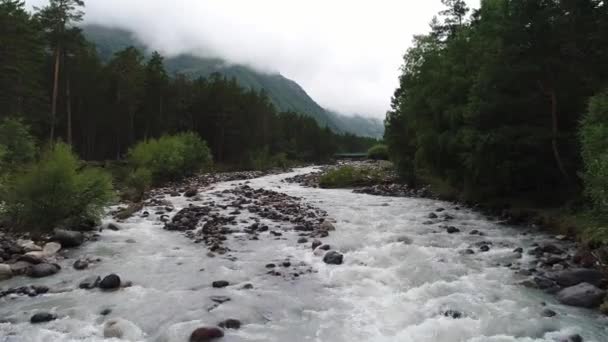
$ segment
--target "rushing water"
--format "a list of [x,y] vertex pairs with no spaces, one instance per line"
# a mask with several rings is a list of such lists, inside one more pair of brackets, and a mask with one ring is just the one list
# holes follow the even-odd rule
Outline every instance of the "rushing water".
[[[240,330],[227,330],[223,341],[408,341],[417,342],[553,341],[577,332],[587,341],[608,342],[607,321],[590,311],[559,305],[552,296],[516,285],[521,279],[503,265],[515,261],[512,249],[549,238],[522,234],[523,230],[501,226],[470,210],[456,210],[452,204],[427,199],[393,198],[355,194],[347,190],[319,190],[280,181],[296,173],[311,172],[310,168],[252,180],[250,187],[271,189],[296,196],[325,210],[336,220],[337,230],[323,241],[345,254],[345,264],[337,266],[327,265],[311,251],[310,244],[296,244],[295,232],[285,234],[285,239],[261,238],[254,242],[235,233],[227,242],[232,257],[208,257],[206,247],[184,237],[181,233],[165,231],[155,216],[131,218],[117,231],[104,230],[98,242],[90,243],[72,253],[71,257],[87,256],[100,257],[103,261],[82,272],[70,268],[74,259],[64,260],[60,274],[44,279],[14,278],[0,284],[2,288],[42,283],[53,289],[70,290],[31,298],[24,297],[0,299],[0,319],[12,322],[0,324],[0,342],[27,341],[103,341],[103,322],[115,318],[123,318],[133,323],[124,339],[163,342],[186,341],[195,327],[215,324],[227,318],[235,318],[244,322]],[[114,292],[75,289],[84,277],[118,272],[123,279],[134,281],[134,286]],[[265,265],[271,262],[280,263],[288,257],[296,267],[302,261],[317,271],[292,280],[268,275]],[[428,213],[441,206],[456,218],[450,223],[462,229],[462,233],[450,235],[435,226],[423,225]],[[30,325],[29,316],[40,311],[55,312],[60,318],[50,323]],[[490,252],[465,255],[460,251],[481,240],[494,242]],[[204,197],[222,200],[209,192],[230,188],[240,182],[216,184]],[[213,289],[210,284],[215,280],[228,280],[233,285],[223,289]],[[168,197],[178,210],[189,204],[183,197]],[[463,318],[455,319],[442,315],[447,309],[463,312]],[[216,307],[210,296],[229,296],[230,300]],[[553,318],[542,317],[541,310],[548,307],[559,314]],[[474,228],[488,234],[483,237],[467,234]],[[240,289],[244,283],[253,283],[253,290]],[[108,307],[111,315],[101,317],[100,312]],[[397,241],[408,236],[412,244]]]

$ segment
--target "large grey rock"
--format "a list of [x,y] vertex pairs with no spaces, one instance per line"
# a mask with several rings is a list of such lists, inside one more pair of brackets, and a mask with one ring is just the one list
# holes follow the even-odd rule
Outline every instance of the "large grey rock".
[[339,265],[343,263],[343,255],[335,251],[330,251],[325,254],[323,261],[327,264]]
[[102,289],[105,290],[114,290],[119,288],[121,284],[121,280],[119,276],[115,274],[111,274],[105,277],[101,281],[98,286]]
[[46,277],[52,275],[56,274],[60,269],[58,265],[46,263],[40,263],[42,264],[35,265],[31,268],[28,275],[31,277],[38,278]]
[[56,242],[50,242],[45,244],[42,250],[43,255],[47,257],[51,257],[55,255],[60,250],[62,246],[58,243]]
[[573,286],[584,282],[591,284],[595,286],[601,286],[606,280],[605,275],[600,271],[592,269],[578,268],[580,269],[570,269],[551,274],[549,277],[554,280],[560,285],[566,287]]
[[580,307],[591,308],[597,307],[602,303],[604,298],[606,295],[606,291],[600,289],[589,283],[582,283],[564,289],[557,293],[557,299],[563,304]]
[[0,264],[0,280],[5,280],[10,278],[14,275],[10,266],[6,264]]
[[216,327],[201,327],[193,331],[190,337],[189,342],[208,342],[220,338],[224,336],[224,334],[222,330]]
[[34,252],[29,252],[23,255],[18,258],[18,261],[23,261],[28,262],[32,264],[39,264],[44,262],[45,260],[45,256],[42,251],[32,251]]
[[56,229],[52,240],[60,243],[62,247],[68,248],[80,246],[84,240],[84,235],[80,232],[60,229]]
[[43,323],[51,321],[57,319],[56,315],[46,312],[35,313],[31,318],[30,321],[33,324]]
[[97,287],[101,280],[102,279],[98,276],[90,276],[81,281],[79,285],[79,288],[84,289],[92,289],[96,287]]
[[43,249],[32,241],[30,240],[21,240],[21,239],[17,241],[18,244],[25,252],[40,251]]
[[13,275],[23,275],[28,274],[30,270],[33,266],[34,265],[30,263],[25,261],[18,261],[13,264],[10,265]]
[[320,226],[321,230],[329,231],[333,231],[335,230],[335,226],[330,222],[328,221],[324,221]]

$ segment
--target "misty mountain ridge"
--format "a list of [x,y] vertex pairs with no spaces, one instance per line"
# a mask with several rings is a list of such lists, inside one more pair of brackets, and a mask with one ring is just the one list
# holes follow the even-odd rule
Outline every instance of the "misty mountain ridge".
[[[261,72],[245,65],[231,64],[220,58],[210,58],[198,57],[191,54],[183,54],[173,57],[166,57],[165,62],[165,67],[170,74],[180,73],[193,78],[200,77],[206,77],[213,73],[217,72],[228,78],[235,78],[241,86],[257,90],[264,89],[275,106],[281,111],[294,111],[313,117],[320,125],[329,127],[336,132],[346,132],[361,136],[380,138],[384,131],[384,126],[381,120],[358,115],[348,116],[325,109],[315,102],[298,83],[277,73]],[[107,27],[100,25],[87,25],[82,28],[86,38],[95,44],[100,56],[104,61],[108,61],[116,52],[131,46],[150,53],[153,49],[137,39],[133,33],[123,29]]]

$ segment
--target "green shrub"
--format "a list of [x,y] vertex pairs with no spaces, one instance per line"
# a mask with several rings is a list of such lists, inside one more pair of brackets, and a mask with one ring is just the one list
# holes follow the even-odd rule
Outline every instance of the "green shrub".
[[377,144],[369,149],[367,153],[367,157],[370,159],[377,160],[388,160],[389,158],[389,153],[387,145],[381,144]]
[[597,209],[603,213],[608,215],[608,89],[602,93],[594,97],[590,101],[589,108],[587,113],[582,120],[580,135],[583,161],[585,166],[583,177],[585,188],[585,193],[591,200]]
[[288,158],[286,153],[279,153],[272,156],[267,146],[264,148],[255,150],[249,154],[249,162],[246,167],[253,170],[262,171],[266,171],[273,168],[280,168],[285,169],[291,167],[292,163]]
[[126,179],[126,194],[129,199],[136,201],[142,200],[144,193],[149,190],[152,184],[153,180],[152,172],[146,168],[139,168],[129,174]]
[[133,170],[146,169],[150,172],[151,176],[153,182],[158,183],[170,180],[175,180],[192,174],[200,170],[204,167],[211,165],[212,161],[211,153],[205,142],[195,133],[182,133],[175,135],[167,135],[157,139],[151,139],[140,143],[130,150],[128,154],[128,160]]
[[383,179],[383,174],[381,170],[369,168],[362,168],[350,166],[345,166],[337,169],[330,170],[321,177],[319,181],[320,186],[324,188],[345,188],[370,185],[380,183]]
[[90,168],[81,169],[81,163],[68,145],[59,143],[43,155],[40,161],[24,171],[13,174],[6,190],[4,202],[9,219],[16,225],[20,227],[42,231],[50,230],[59,225],[75,225],[88,220],[98,220],[104,208],[113,198],[112,178],[100,169]]
[[35,160],[37,151],[34,138],[32,136],[29,132],[29,128],[18,119],[6,118],[0,124],[0,145],[4,145],[4,152],[1,158],[5,167],[12,168],[29,163]]

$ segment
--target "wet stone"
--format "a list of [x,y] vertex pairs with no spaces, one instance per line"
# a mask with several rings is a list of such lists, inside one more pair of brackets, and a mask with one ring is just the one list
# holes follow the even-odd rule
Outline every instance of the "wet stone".
[[225,329],[238,329],[241,327],[241,323],[239,320],[235,319],[228,319],[219,323],[218,326]]
[[105,277],[104,277],[98,285],[100,289],[107,290],[114,290],[119,288],[121,284],[121,280],[119,276],[115,274],[111,274]]
[[229,286],[229,282],[224,280],[218,280],[220,281],[215,281],[212,283],[212,287],[217,288],[223,288]]
[[35,324],[43,323],[51,321],[57,319],[56,315],[46,312],[40,312],[42,313],[37,313],[33,315],[30,319],[30,323]]

